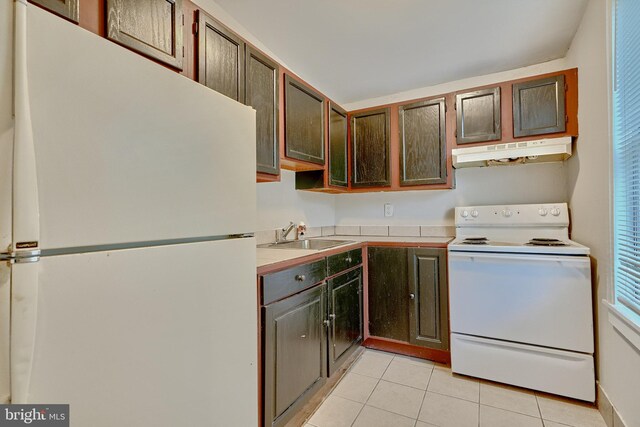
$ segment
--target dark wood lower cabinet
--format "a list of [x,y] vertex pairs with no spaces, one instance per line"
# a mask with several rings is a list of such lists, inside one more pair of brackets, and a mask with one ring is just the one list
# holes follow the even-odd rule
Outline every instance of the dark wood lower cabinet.
[[363,338],[362,311],[362,269],[358,268],[330,279],[328,283],[328,315],[330,323],[328,337],[328,367],[330,377],[352,353],[356,350]]
[[448,305],[448,294],[446,264],[446,250],[431,248],[412,248],[368,247],[368,291],[369,313],[369,331],[372,336],[392,339],[416,345],[439,350],[449,350]]
[[409,342],[409,290],[407,272],[407,249],[390,247],[368,247],[368,295],[369,317],[369,331],[370,335]]
[[265,274],[260,277],[261,289],[262,381],[263,427],[284,426],[293,418],[327,381],[327,377],[335,373],[352,355],[363,340],[362,263],[362,250],[357,248],[283,270]]
[[303,292],[263,307],[264,343],[264,426],[283,426],[321,385],[326,381],[327,371],[326,328],[325,321],[327,317],[326,304],[326,284],[322,284]]
[[449,346],[447,273],[446,266],[445,251],[441,249],[422,248],[408,249],[408,267],[409,273],[410,307],[409,315],[410,321],[410,343],[416,345],[442,350],[448,350]]

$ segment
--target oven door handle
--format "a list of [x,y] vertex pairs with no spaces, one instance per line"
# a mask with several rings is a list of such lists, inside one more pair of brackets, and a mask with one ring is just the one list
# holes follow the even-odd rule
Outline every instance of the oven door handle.
[[480,262],[484,261],[517,262],[556,262],[568,265],[589,264],[591,259],[587,256],[575,256],[569,255],[565,256],[528,254],[480,253],[467,253],[449,252],[448,256],[450,261],[461,261]]

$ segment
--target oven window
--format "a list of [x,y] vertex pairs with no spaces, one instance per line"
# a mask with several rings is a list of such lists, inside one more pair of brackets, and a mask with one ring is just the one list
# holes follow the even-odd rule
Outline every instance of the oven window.
[[616,303],[623,305],[625,314],[637,324],[640,324],[640,25],[640,0],[616,0],[614,12],[614,70],[613,74],[614,124],[614,193],[615,285]]

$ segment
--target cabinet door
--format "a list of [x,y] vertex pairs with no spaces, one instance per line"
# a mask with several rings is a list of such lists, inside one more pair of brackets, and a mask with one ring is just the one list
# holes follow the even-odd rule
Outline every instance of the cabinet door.
[[332,375],[358,346],[363,337],[362,326],[362,270],[359,268],[336,277],[328,281],[329,304],[328,305],[330,325],[329,334],[329,375]]
[[279,152],[278,123],[279,119],[278,108],[279,97],[278,84],[278,64],[248,45],[246,51],[245,89],[246,95],[245,104],[252,107],[256,110],[256,151],[257,172],[279,175]]
[[170,65],[181,70],[183,59],[183,29],[182,0],[107,0],[107,37],[112,40],[150,57]]
[[371,247],[368,250],[368,293],[369,315],[369,331],[372,336],[391,338],[409,343],[409,287],[407,275],[407,248]]
[[449,343],[448,312],[448,295],[445,250],[440,249],[421,248],[417,249],[409,249],[409,257],[408,262],[410,290],[410,340],[412,344],[448,351]]
[[31,3],[37,4],[55,13],[76,23],[78,23],[79,17],[79,0],[30,0]]
[[461,144],[497,140],[501,139],[501,114],[500,87],[495,87],[456,95],[457,125],[456,135],[457,137],[457,144]]
[[285,153],[287,157],[324,165],[325,161],[324,137],[325,117],[325,106],[323,96],[310,88],[285,74]]
[[445,120],[445,98],[419,102],[399,107],[400,157],[400,183],[404,186],[442,183],[446,183],[446,143]]
[[326,283],[263,308],[264,323],[264,426],[283,426],[326,380],[327,355],[326,346]]
[[343,109],[331,102],[329,104],[329,185],[347,187],[347,179],[348,175],[347,168],[347,141],[348,137],[347,126],[347,114]]
[[352,187],[385,186],[390,185],[390,114],[389,109],[383,109],[355,114],[351,116],[352,154]]
[[564,75],[560,75],[516,84],[513,85],[513,114],[514,136],[517,137],[553,133],[564,132],[566,128],[565,103],[565,82]]
[[244,59],[245,45],[241,38],[227,29],[220,23],[199,9],[198,14],[198,82],[239,102],[244,102]]

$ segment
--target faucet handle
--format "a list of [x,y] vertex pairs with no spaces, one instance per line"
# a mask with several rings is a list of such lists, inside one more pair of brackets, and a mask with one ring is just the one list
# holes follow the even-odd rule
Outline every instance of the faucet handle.
[[297,232],[298,236],[300,235],[304,235],[305,232],[306,234],[307,228],[307,227],[304,222],[300,222],[297,227]]

